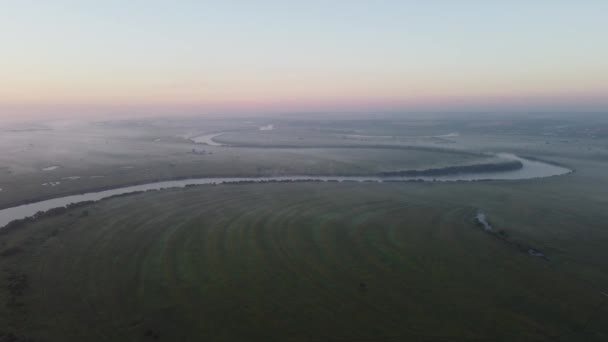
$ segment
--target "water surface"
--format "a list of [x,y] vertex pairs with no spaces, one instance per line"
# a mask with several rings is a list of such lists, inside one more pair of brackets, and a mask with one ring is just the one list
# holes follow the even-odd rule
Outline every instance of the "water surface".
[[212,139],[225,133],[222,132],[220,133],[216,133],[203,135],[190,138],[194,143],[201,144],[206,144],[212,146],[224,146],[224,144],[216,142]]
[[527,159],[511,154],[501,153],[496,156],[509,160],[519,160],[524,165],[521,169],[509,171],[477,173],[460,173],[448,175],[429,177],[422,176],[408,177],[348,176],[304,176],[244,177],[228,177],[200,178],[157,182],[114,189],[56,198],[0,210],[0,228],[12,221],[34,215],[39,211],[46,211],[50,209],[65,206],[72,203],[87,201],[96,201],[113,196],[135,192],[171,188],[181,188],[190,185],[217,184],[243,182],[294,181],[333,181],[342,182],[346,181],[363,182],[410,181],[433,181],[442,182],[465,181],[494,180],[519,180],[563,175],[572,171],[564,167]]

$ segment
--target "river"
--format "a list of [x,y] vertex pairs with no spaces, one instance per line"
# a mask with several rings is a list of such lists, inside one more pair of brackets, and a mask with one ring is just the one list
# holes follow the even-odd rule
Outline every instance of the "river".
[[264,177],[235,177],[213,178],[202,178],[166,181],[124,187],[108,190],[61,197],[4,209],[0,211],[0,228],[14,220],[32,216],[38,212],[47,210],[85,201],[96,201],[113,196],[135,192],[171,188],[178,188],[193,185],[233,183],[246,181],[251,182],[286,181],[336,181],[341,182],[346,181],[363,182],[406,181],[435,181],[442,182],[465,181],[494,180],[517,180],[538,178],[569,174],[572,170],[559,166],[539,161],[526,159],[512,154],[500,153],[496,156],[509,160],[519,160],[524,165],[521,169],[509,171],[478,173],[462,173],[431,177],[420,176],[414,177],[389,177],[367,176],[286,176]]

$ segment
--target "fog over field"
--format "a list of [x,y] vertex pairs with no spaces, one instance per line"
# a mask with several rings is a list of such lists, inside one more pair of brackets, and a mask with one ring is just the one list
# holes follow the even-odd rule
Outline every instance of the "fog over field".
[[608,122],[603,115],[497,115],[439,115],[432,118],[406,115],[330,116],[308,119],[286,116],[209,118],[205,117],[142,118],[126,120],[70,120],[3,123],[0,142],[0,266],[5,273],[0,290],[0,321],[10,337],[42,340],[216,339],[225,340],[300,340],[334,338],[459,339],[490,338],[499,334],[508,340],[604,340],[607,336],[608,265],[604,246],[608,238],[608,194],[603,185],[608,183]]
[[608,342],[608,1],[412,1],[274,1],[0,0],[0,342],[138,342],[173,341],[254,342],[548,341]]

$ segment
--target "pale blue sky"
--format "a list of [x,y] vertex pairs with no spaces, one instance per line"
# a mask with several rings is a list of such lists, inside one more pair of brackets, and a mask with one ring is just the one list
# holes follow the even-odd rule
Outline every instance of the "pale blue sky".
[[464,102],[475,107],[502,107],[502,102],[530,104],[531,108],[586,105],[590,109],[608,108],[608,1],[253,1],[210,2],[206,1],[0,1],[0,108],[59,106],[150,106],[157,105],[217,110],[230,107],[288,109],[303,106],[351,109],[360,106],[385,106],[409,108],[461,106]]

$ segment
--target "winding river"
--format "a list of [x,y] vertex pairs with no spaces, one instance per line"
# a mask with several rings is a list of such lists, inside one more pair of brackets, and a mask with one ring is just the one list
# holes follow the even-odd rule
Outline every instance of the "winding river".
[[236,177],[214,178],[201,178],[166,181],[124,187],[108,190],[61,197],[4,209],[0,211],[0,227],[3,227],[13,220],[22,219],[33,215],[40,211],[46,211],[51,209],[65,206],[72,203],[77,203],[85,201],[96,201],[113,196],[143,191],[185,187],[189,185],[216,184],[243,182],[294,181],[334,181],[341,182],[345,181],[364,182],[409,181],[437,181],[442,182],[465,181],[496,180],[518,180],[538,178],[562,175],[573,171],[563,167],[539,161],[532,160],[520,157],[513,154],[500,153],[496,155],[507,160],[517,160],[524,164],[522,168],[515,170],[495,172],[469,173],[455,173],[455,174],[430,177],[426,176],[406,177],[353,176],[285,176],[263,177]]
[[224,134],[224,132],[219,132],[221,133],[215,133],[198,136],[190,138],[190,140],[197,144],[205,144],[211,146],[225,146],[225,144],[219,143],[213,140],[214,138]]

